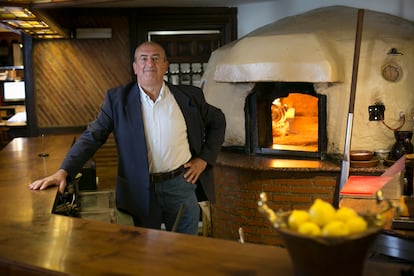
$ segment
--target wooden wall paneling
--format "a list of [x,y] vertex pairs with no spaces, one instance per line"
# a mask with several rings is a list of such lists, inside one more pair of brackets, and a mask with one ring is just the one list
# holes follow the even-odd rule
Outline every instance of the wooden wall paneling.
[[213,51],[221,46],[221,32],[216,34],[202,34],[180,35],[170,35],[166,36],[160,35],[152,35],[150,39],[159,43],[164,46],[167,55],[170,63],[176,62],[180,63],[185,62],[208,62],[210,56]]
[[201,30],[219,30],[221,34],[220,39],[220,46],[224,45],[232,41],[237,39],[237,8],[184,8],[138,8],[132,11],[130,17],[131,39],[131,58],[133,58],[135,47],[141,43],[147,40],[147,35],[149,31],[154,31]]
[[48,128],[72,128],[86,125],[95,118],[103,99],[105,93],[109,88],[125,84],[131,80],[132,63],[129,57],[129,39],[128,16],[125,12],[117,14],[113,10],[111,17],[107,16],[108,11],[89,12],[74,10],[71,19],[71,28],[86,27],[92,28],[107,27],[112,28],[112,39],[98,39],[35,41],[33,52],[33,66],[35,98],[35,107],[38,123],[38,127],[44,130]]

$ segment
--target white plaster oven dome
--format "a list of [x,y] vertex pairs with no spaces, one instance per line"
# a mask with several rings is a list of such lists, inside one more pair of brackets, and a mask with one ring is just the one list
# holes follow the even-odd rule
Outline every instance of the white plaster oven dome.
[[[314,10],[298,15],[287,17],[262,27],[239,39],[220,48],[213,52],[203,78],[205,82],[204,91],[208,101],[222,109],[226,116],[227,122],[225,145],[245,145],[245,116],[244,111],[245,99],[256,82],[272,81],[277,82],[313,82],[316,93],[328,95],[327,114],[328,153],[339,153],[343,151],[345,137],[353,63],[358,9],[340,6],[334,6]],[[398,125],[400,110],[407,115],[404,129],[413,130],[414,102],[414,78],[406,76],[414,70],[414,23],[392,15],[373,11],[365,10],[364,16],[356,93],[353,130],[351,148],[358,149],[390,148],[394,142],[394,134],[379,122],[368,121],[368,106],[380,101],[386,106],[385,119],[392,126]],[[386,63],[398,64],[402,69],[402,77],[396,82],[390,82],[382,77],[381,70]],[[403,53],[402,57],[386,55],[394,47]]]
[[245,37],[236,43],[228,54],[217,64],[215,73],[214,80],[224,82],[248,82],[271,81],[310,82],[334,82],[343,81],[344,76],[337,71],[344,66],[339,57],[315,34],[287,34],[283,35]]

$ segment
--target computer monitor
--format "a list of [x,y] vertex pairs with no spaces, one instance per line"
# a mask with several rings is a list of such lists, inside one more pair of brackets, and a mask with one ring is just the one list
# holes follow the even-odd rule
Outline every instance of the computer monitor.
[[24,81],[14,81],[12,82],[4,82],[3,85],[3,102],[15,102],[24,101],[25,99],[25,85]]

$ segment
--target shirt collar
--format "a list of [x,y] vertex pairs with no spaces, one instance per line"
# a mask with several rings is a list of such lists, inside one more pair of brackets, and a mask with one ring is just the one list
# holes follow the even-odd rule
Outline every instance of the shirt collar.
[[[164,81],[163,84],[160,90],[160,92],[158,98],[156,99],[155,103],[161,100],[166,97],[166,86]],[[138,82],[138,87],[140,91],[141,100],[142,99],[152,102],[151,98],[146,94]]]

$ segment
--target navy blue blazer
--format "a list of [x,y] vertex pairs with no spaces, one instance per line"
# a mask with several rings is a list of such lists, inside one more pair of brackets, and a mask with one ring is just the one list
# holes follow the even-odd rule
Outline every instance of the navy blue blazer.
[[[68,152],[60,167],[69,173],[69,177],[73,179],[83,166],[106,141],[111,132],[114,133],[118,154],[118,164],[116,190],[116,203],[118,208],[138,217],[147,216],[149,209],[149,171],[147,149],[142,116],[140,95],[137,83],[133,82],[124,86],[113,88],[107,91],[104,101],[95,121],[89,124],[87,128]],[[224,138],[226,124],[225,117],[221,110],[207,103],[201,88],[185,85],[174,85],[167,83],[179,106],[185,119],[190,149],[193,157],[200,157],[208,163],[205,171],[201,174],[197,185],[201,185],[209,201],[215,202],[214,184],[213,167],[221,148]]]

